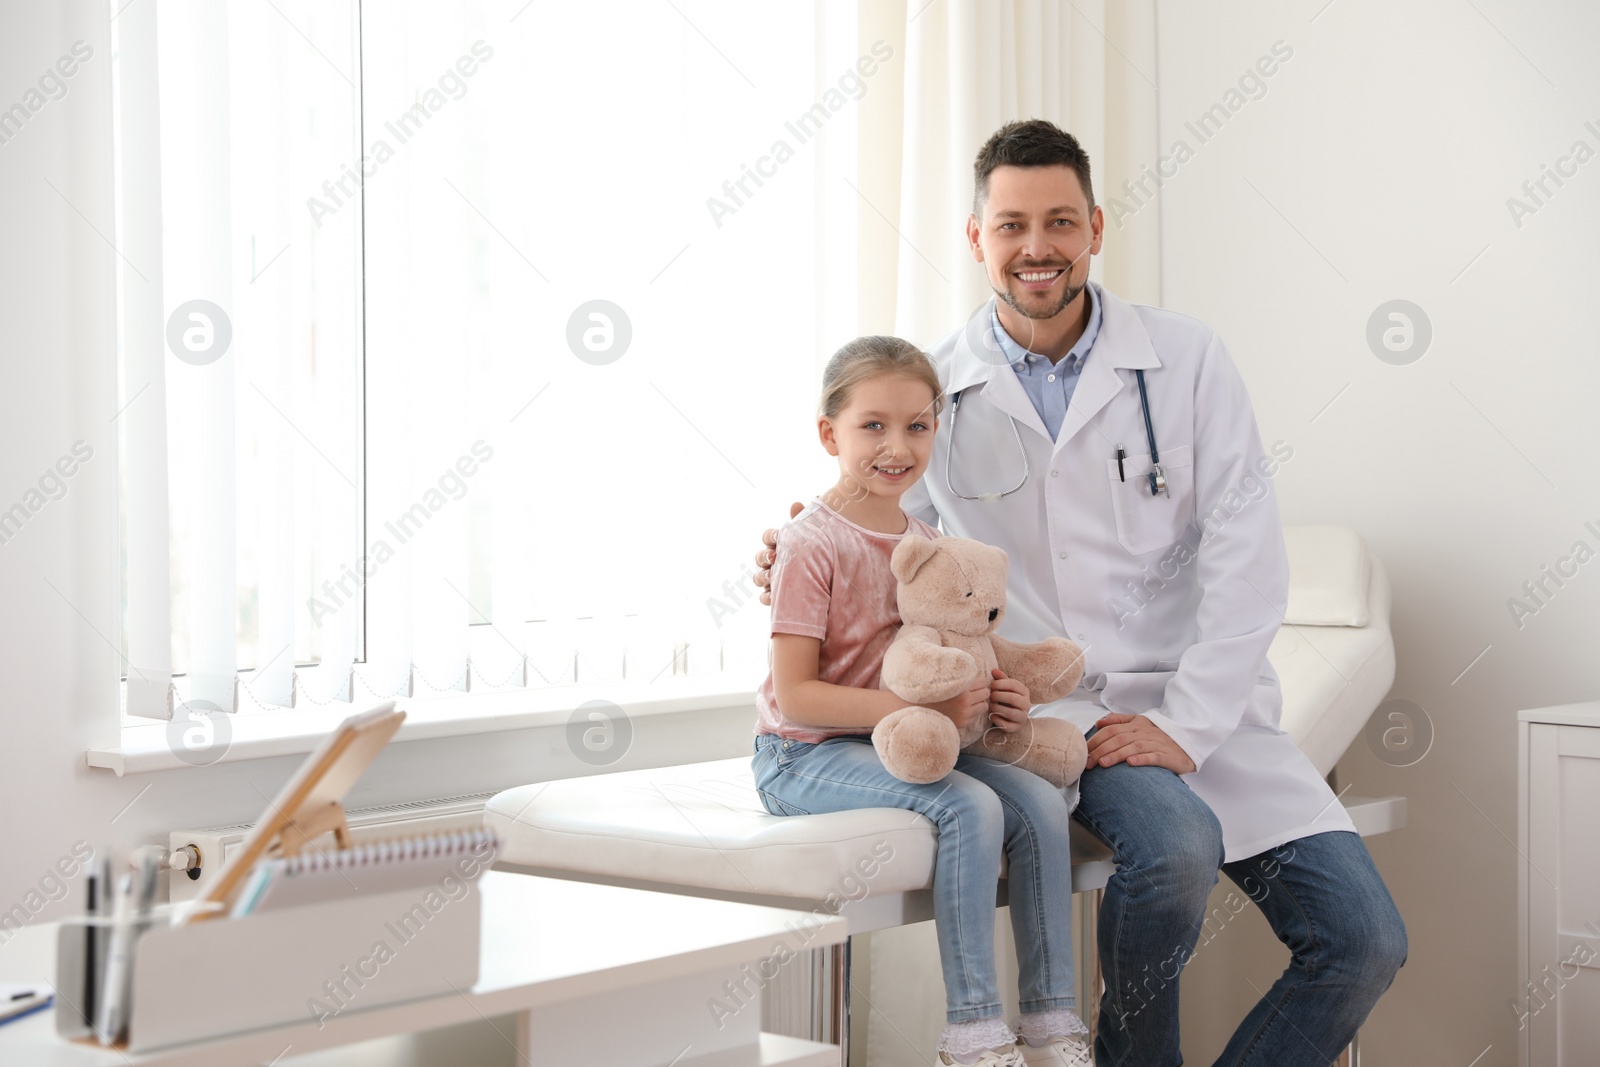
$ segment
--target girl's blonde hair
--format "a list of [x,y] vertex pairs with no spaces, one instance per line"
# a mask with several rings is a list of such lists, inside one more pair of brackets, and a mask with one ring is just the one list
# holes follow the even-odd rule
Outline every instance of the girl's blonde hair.
[[825,369],[819,416],[835,418],[847,402],[854,387],[865,380],[885,374],[895,374],[908,377],[927,385],[933,393],[932,415],[936,416],[943,407],[944,394],[937,372],[928,356],[912,343],[894,336],[873,335],[857,338],[842,346],[830,359]]

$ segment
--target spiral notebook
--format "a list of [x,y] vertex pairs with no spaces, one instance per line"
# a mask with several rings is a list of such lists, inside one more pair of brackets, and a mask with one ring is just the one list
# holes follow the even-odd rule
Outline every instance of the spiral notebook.
[[260,912],[411,888],[436,886],[444,898],[453,899],[493,863],[496,844],[494,831],[474,830],[376,842],[351,848],[308,851],[292,857],[263,860],[256,865],[238,895],[231,913],[234,919]]

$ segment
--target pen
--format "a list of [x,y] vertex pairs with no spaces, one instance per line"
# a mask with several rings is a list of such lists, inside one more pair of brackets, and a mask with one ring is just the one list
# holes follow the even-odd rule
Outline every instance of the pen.
[[125,872],[119,879],[114,898],[114,918],[101,995],[97,1005],[95,1028],[100,1045],[112,1045],[120,1036],[124,1021],[123,1017],[133,939],[132,916],[134,891],[134,878],[132,872]]
[[1120,443],[1116,445],[1116,457],[1118,465],[1119,477],[1119,481],[1125,481],[1124,462],[1126,455],[1123,447]]
[[86,881],[88,922],[84,932],[84,987],[82,1000],[84,1021],[92,1030],[95,1024],[99,984],[100,944],[102,933],[100,926],[94,921],[108,911],[105,905],[110,891],[108,866],[103,855],[97,855],[92,862]]
[[134,952],[137,941],[151,925],[151,912],[160,869],[155,850],[146,849],[140,854],[137,874],[124,872],[118,882],[110,947],[105,968],[105,978],[97,1008],[96,1034],[101,1045],[110,1045],[122,1040],[127,1029]]
[[0,985],[0,1025],[4,1025],[44,1009],[52,1005],[55,997],[45,989],[32,986]]

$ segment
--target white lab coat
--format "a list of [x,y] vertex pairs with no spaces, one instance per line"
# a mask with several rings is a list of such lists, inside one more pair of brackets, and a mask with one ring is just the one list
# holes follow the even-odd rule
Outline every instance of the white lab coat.
[[[1068,635],[1086,651],[1085,680],[1069,698],[1035,711],[1067,717],[1086,730],[1107,710],[1148,716],[1190,755],[1198,769],[1184,778],[1222,823],[1227,860],[1243,859],[1312,833],[1355,829],[1331,790],[1279,725],[1282,702],[1276,673],[1265,657],[1285,611],[1288,571],[1276,500],[1264,471],[1274,468],[1261,443],[1246,389],[1224,345],[1209,327],[1164,309],[1129,304],[1097,287],[1104,320],[1054,443],[991,335],[990,304],[931,351],[949,394],[963,390],[949,479],[968,497],[1010,489],[1022,475],[1024,449],[1031,472],[1023,487],[1000,500],[961,500],[945,480],[953,419],[945,406],[927,473],[902,501],[904,509],[954,535],[979,539],[1005,549],[1010,559],[1008,610],[1000,631],[1014,641]],[[1152,499],[1144,477],[1151,464],[1134,368],[1144,368],[1156,443],[1171,494]],[[1124,446],[1126,481],[1119,479],[1115,447]]]

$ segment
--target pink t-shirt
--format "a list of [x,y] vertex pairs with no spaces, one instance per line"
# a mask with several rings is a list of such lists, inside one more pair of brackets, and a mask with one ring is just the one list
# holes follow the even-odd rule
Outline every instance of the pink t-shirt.
[[[897,583],[889,567],[892,553],[903,537],[913,533],[936,539],[938,531],[910,515],[904,534],[886,534],[867,530],[843,517],[816,499],[780,532],[772,574],[771,633],[820,638],[818,679],[835,685],[878,690],[883,659],[901,623],[896,600]],[[778,707],[771,672],[757,693],[757,734],[774,734],[808,743],[844,735],[871,733],[870,729],[809,727],[789,721]]]

